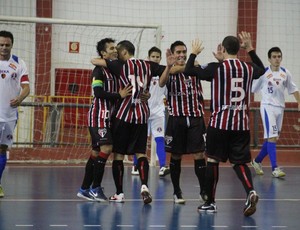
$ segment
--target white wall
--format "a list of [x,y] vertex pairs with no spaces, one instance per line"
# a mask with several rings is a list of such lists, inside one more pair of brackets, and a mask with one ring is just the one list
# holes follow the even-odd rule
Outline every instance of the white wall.
[[[158,24],[162,26],[163,36],[161,42],[161,48],[163,51],[170,46],[170,44],[176,40],[181,40],[185,42],[189,49],[192,38],[199,37],[203,40],[205,49],[198,59],[199,63],[206,63],[214,60],[212,52],[225,35],[235,35],[237,26],[237,6],[238,0],[226,0],[226,1],[214,0],[209,1],[201,0],[92,0],[85,1],[79,0],[53,0],[53,18],[94,21],[114,23],[151,24]],[[279,46],[283,52],[283,65],[292,72],[296,84],[300,87],[300,68],[298,60],[298,56],[300,35],[300,0],[260,0],[258,4],[258,23],[257,52],[262,59],[265,65],[268,65],[267,54],[268,49],[272,46]],[[95,43],[102,38],[101,35],[79,36],[74,33],[74,39],[81,39],[83,46],[84,53],[82,55],[71,54],[67,54],[67,46],[66,42],[72,38],[68,37],[59,39],[63,41],[61,45],[53,43],[53,47],[63,51],[67,55],[57,54],[53,53],[53,58],[52,62],[55,67],[61,65],[60,67],[71,65],[83,66],[92,68],[89,62],[91,57],[96,55]],[[0,14],[14,16],[35,16],[35,0],[1,0],[0,5]],[[147,47],[142,47],[139,57],[143,58],[147,56],[147,50],[150,48],[147,42]],[[205,99],[209,98],[209,90],[208,86],[204,85],[204,89]],[[124,38],[124,31],[120,31],[120,36],[114,36],[118,41]],[[14,50],[18,53],[17,44],[17,40],[22,38],[16,38],[16,45]],[[30,66],[35,65],[27,60]],[[295,100],[289,97],[288,100]]]

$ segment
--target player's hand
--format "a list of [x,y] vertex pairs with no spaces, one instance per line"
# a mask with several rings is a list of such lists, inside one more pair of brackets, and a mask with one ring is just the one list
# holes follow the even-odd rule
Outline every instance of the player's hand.
[[192,41],[192,53],[196,55],[200,54],[204,48],[202,44],[204,43],[198,38]]
[[241,41],[240,47],[244,49],[248,52],[249,52],[254,49],[252,45],[251,34],[249,32],[243,31],[240,34],[239,32],[239,37]]
[[146,102],[150,99],[151,95],[149,91],[144,91],[140,94],[140,98],[142,102]]
[[19,97],[17,97],[11,100],[10,101],[10,106],[12,107],[16,107],[20,105],[22,101]]
[[170,49],[167,49],[166,52],[166,58],[167,66],[169,67],[173,66],[176,61],[176,59],[174,55],[173,54]]
[[128,85],[124,88],[119,90],[119,95],[120,93],[121,98],[124,98],[132,94],[132,86],[130,85]]
[[224,59],[224,54],[223,50],[224,52],[224,47],[220,44],[218,44],[217,49],[217,51],[215,52],[213,52],[214,57],[220,62],[222,62]]

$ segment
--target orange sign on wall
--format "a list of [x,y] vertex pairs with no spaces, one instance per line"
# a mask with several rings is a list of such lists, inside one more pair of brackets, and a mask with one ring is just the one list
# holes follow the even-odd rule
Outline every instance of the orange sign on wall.
[[79,53],[80,43],[78,42],[69,42],[69,53]]

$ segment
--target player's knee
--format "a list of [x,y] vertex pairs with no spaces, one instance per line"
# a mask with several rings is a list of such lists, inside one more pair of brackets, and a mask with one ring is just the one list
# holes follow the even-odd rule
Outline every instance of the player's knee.
[[200,160],[205,158],[205,152],[200,152],[195,154],[194,155],[194,159],[196,160]]
[[212,158],[209,158],[208,156],[207,161],[207,162],[214,163],[220,163],[218,161]]

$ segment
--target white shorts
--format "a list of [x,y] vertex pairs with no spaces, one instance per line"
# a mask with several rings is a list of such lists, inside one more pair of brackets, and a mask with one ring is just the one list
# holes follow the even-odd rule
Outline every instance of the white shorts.
[[280,132],[282,127],[284,111],[284,108],[267,105],[262,104],[260,107],[260,111],[263,125],[264,129],[264,139],[272,138],[275,137],[279,137]]
[[13,133],[16,125],[16,121],[11,121],[9,122],[0,122],[0,144],[2,145],[6,145],[10,148],[12,146],[13,142]]
[[152,135],[153,138],[160,137],[164,137],[165,135],[165,117],[156,117],[158,118],[150,119],[148,121],[148,136]]

